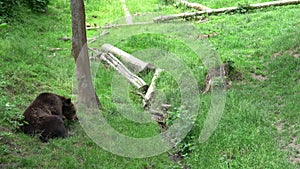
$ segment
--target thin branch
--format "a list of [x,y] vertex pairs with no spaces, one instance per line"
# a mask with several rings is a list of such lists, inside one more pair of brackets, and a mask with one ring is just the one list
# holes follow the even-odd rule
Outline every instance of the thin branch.
[[87,39],[87,40],[89,44],[92,43],[98,39],[104,36],[109,34],[109,32],[105,31],[103,31],[100,35],[92,38]]
[[100,28],[105,29],[116,28],[123,27],[132,26],[147,25],[154,24],[154,22],[134,22],[136,23],[128,24],[129,23],[123,24],[113,24],[100,27],[97,27],[93,29],[98,29]]
[[143,105],[144,109],[149,109],[151,105],[150,104],[152,103],[150,103],[153,97],[154,97],[155,87],[155,82],[158,77],[160,73],[164,71],[163,69],[158,68],[156,69],[154,74],[150,85],[144,97],[143,101]]

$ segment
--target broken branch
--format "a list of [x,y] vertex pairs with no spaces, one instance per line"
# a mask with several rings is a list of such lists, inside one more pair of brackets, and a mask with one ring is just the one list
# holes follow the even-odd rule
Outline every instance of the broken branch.
[[100,35],[92,38],[87,39],[88,43],[92,43],[101,37],[102,37],[109,34],[109,32],[105,31],[103,31]]
[[143,104],[144,109],[149,109],[151,100],[153,98],[154,94],[155,86],[155,82],[158,77],[160,73],[164,71],[163,69],[158,68],[156,69],[154,74],[150,85],[147,91],[145,97],[144,95]]

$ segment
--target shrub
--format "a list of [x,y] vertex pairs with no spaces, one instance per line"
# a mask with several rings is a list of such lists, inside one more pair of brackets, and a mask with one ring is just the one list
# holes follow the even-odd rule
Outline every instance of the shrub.
[[46,12],[48,7],[49,1],[50,0],[26,0],[29,6],[32,10],[36,12],[40,12],[42,13]]
[[0,24],[4,22],[6,22],[11,19],[14,19],[19,12],[22,7],[29,7],[32,11],[40,13],[43,13],[47,11],[49,0],[1,0],[0,3]]
[[[18,6],[17,0],[1,0],[0,3],[0,18],[5,19],[4,20],[13,16],[14,16],[16,10],[19,5]],[[1,23],[1,19],[0,20],[0,24]]]
[[164,5],[169,5],[175,3],[175,0],[159,0],[159,4],[160,3]]

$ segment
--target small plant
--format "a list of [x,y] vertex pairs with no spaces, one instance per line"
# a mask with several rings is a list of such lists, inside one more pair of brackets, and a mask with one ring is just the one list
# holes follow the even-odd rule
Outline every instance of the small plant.
[[164,5],[170,5],[175,3],[175,0],[159,0],[159,4],[160,3]]
[[192,115],[182,106],[178,108],[173,109],[175,110],[173,111],[169,111],[168,113],[169,117],[166,122],[167,126],[172,126],[175,120],[179,120],[182,125],[177,129],[178,131],[179,132],[174,134],[177,139],[177,133],[178,135],[179,138],[182,132],[183,131],[187,131],[191,124],[193,124],[193,129],[187,134],[183,140],[176,145],[176,151],[180,152],[180,153],[183,157],[188,155],[188,153],[192,151],[195,147],[195,140],[199,131],[199,127],[200,127],[198,123],[194,123],[196,117]]
[[248,3],[241,3],[243,4],[239,3],[238,6],[237,12],[243,14],[247,13],[247,11],[248,13],[251,8],[250,4]]
[[15,105],[8,103],[6,103],[4,109],[2,116],[0,113],[1,121],[8,123],[11,127],[12,125],[12,128],[17,129],[21,126],[22,126],[23,115],[17,111],[17,109]]

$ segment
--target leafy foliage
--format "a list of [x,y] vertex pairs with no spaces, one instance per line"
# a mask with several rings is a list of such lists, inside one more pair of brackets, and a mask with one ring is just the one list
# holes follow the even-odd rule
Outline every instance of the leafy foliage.
[[40,13],[44,13],[47,11],[49,3],[49,0],[1,0],[0,3],[0,24],[8,21],[9,20],[16,19],[15,17],[22,14],[19,12],[23,10],[25,6],[31,9],[32,11]]
[[160,3],[164,5],[169,5],[175,3],[175,0],[159,0],[159,4]]
[[249,11],[251,8],[250,4],[248,3],[241,3],[243,4],[239,3],[238,6],[237,12],[243,14],[249,12]]
[[50,0],[26,0],[29,6],[33,11],[40,12],[46,12],[48,7],[49,1]]
[[0,23],[4,22],[1,20],[4,20],[8,18],[13,16],[16,12],[15,12],[18,6],[17,0],[1,0],[0,3]]

